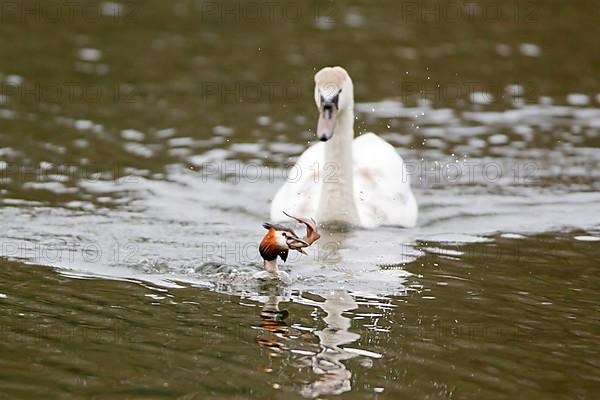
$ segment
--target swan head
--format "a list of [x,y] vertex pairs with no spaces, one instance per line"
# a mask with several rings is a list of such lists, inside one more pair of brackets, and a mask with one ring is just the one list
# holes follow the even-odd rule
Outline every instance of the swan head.
[[264,223],[263,227],[268,230],[267,234],[264,237],[259,246],[259,251],[263,259],[267,261],[274,261],[278,256],[285,262],[287,258],[289,250],[296,250],[304,254],[306,254],[302,249],[309,246],[309,243],[297,236],[293,230],[282,225],[276,224]]
[[346,110],[353,107],[353,87],[351,78],[344,68],[338,66],[334,67],[325,67],[315,74],[315,101],[319,112],[319,116],[317,128],[317,137],[322,141],[327,141],[333,136],[337,121],[337,117]]

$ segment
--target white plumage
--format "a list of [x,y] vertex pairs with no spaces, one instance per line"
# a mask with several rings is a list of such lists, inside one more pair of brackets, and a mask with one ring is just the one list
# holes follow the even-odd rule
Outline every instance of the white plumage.
[[345,70],[339,67],[321,69],[315,76],[315,98],[320,114],[317,136],[324,142],[312,145],[301,155],[285,183],[276,194],[271,205],[271,219],[276,222],[284,218],[283,210],[295,215],[317,218],[320,223],[340,222],[368,228],[385,225],[415,226],[419,209],[410,187],[409,177],[403,161],[393,146],[373,133],[363,134],[354,139],[354,105],[352,81]]

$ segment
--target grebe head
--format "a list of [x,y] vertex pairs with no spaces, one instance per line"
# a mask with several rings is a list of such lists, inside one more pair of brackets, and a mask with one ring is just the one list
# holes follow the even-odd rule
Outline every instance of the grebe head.
[[302,248],[310,246],[306,241],[298,237],[293,230],[282,225],[266,223],[264,223],[263,227],[269,230],[260,243],[259,250],[262,258],[267,261],[274,261],[278,256],[284,261],[286,261],[289,250],[296,250],[304,254],[306,254]]
[[353,107],[353,87],[351,78],[344,68],[337,66],[335,67],[326,67],[320,70],[315,76],[315,101],[319,112],[319,116],[317,128],[317,137],[322,141],[326,141],[332,138],[335,129],[338,115],[347,109]]

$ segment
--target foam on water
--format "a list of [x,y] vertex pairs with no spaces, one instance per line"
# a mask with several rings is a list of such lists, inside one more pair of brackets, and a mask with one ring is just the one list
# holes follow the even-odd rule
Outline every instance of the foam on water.
[[[411,180],[421,210],[417,228],[408,229],[386,227],[374,230],[356,230],[344,233],[326,232],[307,257],[294,253],[282,268],[290,276],[289,290],[323,291],[341,289],[373,295],[403,294],[407,289],[405,265],[438,247],[435,243],[461,243],[484,242],[494,233],[505,233],[505,237],[519,237],[533,233],[571,229],[595,231],[599,222],[589,216],[600,215],[599,152],[592,141],[600,135],[600,109],[586,107],[571,98],[570,105],[560,106],[547,102],[499,111],[477,109],[462,111],[446,108],[434,109],[426,102],[411,108],[396,100],[356,104],[360,117],[385,121],[390,130],[390,119],[407,119],[422,127],[408,133],[386,132],[381,136],[396,146],[411,169]],[[0,214],[6,223],[0,237],[4,245],[2,255],[56,267],[70,275],[131,279],[171,286],[179,280],[223,291],[253,295],[263,283],[254,276],[263,268],[256,246],[264,233],[261,224],[268,218],[269,202],[287,174],[279,165],[256,180],[256,168],[268,165],[266,160],[292,162],[306,146],[285,141],[285,135],[273,143],[240,141],[228,143],[234,129],[216,124],[211,138],[202,141],[188,136],[175,137],[174,128],[146,134],[125,128],[114,134],[127,140],[121,146],[127,152],[145,159],[164,152],[180,159],[159,174],[138,170],[134,179],[69,181],[46,174],[47,180],[23,183],[21,190],[43,192],[55,196],[77,196],[61,203],[44,200],[36,201],[5,196]],[[98,124],[60,117],[56,121],[85,130],[93,128],[98,140],[114,140]],[[10,159],[20,155],[7,148],[0,151]],[[558,139],[558,144],[539,146],[538,142]],[[579,234],[576,240],[593,240],[594,235]],[[274,123],[263,118],[260,122],[277,130]],[[414,143],[421,143],[422,150],[414,150]],[[154,143],[149,138],[163,140],[163,144]]]
[[[92,275],[149,281],[163,285],[183,281],[228,292],[253,294],[262,284],[253,277],[262,268],[256,245],[264,234],[260,224],[265,220],[271,196],[283,181],[257,182],[205,179],[199,173],[172,166],[165,180],[157,181],[139,177],[133,186],[120,181],[80,182],[80,189],[99,197],[125,197],[129,201],[116,208],[55,208],[36,205],[34,214],[25,211],[23,207],[4,207],[1,212],[3,220],[12,221],[3,232],[3,255],[54,266],[72,275]],[[389,295],[407,291],[404,285],[408,273],[402,267],[422,255],[416,242],[434,243],[439,242],[465,243],[487,241],[486,235],[502,231],[523,234],[566,228],[592,229],[598,224],[588,216],[600,214],[600,194],[595,192],[545,193],[527,187],[494,194],[484,187],[465,190],[464,186],[445,186],[423,192],[417,185],[416,193],[422,209],[418,227],[410,229],[388,227],[375,230],[357,230],[346,233],[324,233],[318,247],[311,248],[308,257],[293,253],[282,269],[290,275],[292,290],[328,290],[341,288],[355,292]],[[571,211],[565,214],[567,204]]]

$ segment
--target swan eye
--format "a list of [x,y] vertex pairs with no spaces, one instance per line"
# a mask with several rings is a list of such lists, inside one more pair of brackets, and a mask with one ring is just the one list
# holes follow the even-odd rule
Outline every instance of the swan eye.
[[332,100],[332,102],[336,107],[336,109],[339,109],[339,104],[338,106],[339,100],[339,96],[341,92],[341,89],[335,96]]
[[334,105],[339,111],[339,96],[341,92],[341,88],[334,97],[332,97],[330,101],[327,101],[321,93],[320,98],[320,104],[326,109],[332,110],[332,105]]

